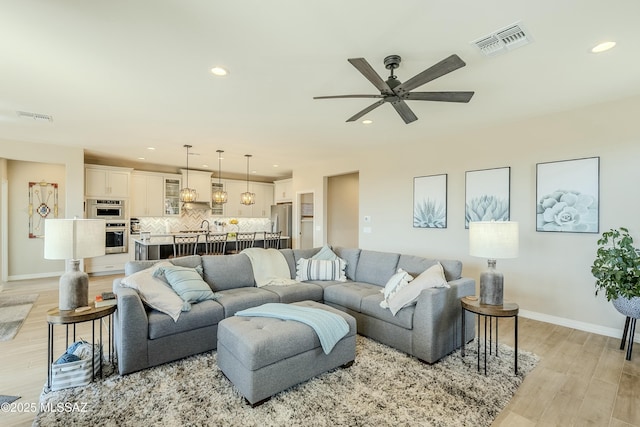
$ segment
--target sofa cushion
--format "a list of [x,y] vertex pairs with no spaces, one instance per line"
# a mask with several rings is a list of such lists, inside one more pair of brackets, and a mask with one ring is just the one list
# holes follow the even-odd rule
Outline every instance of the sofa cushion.
[[345,282],[343,281],[321,281],[309,280],[311,281],[306,281],[303,283],[308,283],[313,284],[319,286],[323,289],[325,289],[330,286],[338,284],[342,284]]
[[410,274],[415,277],[439,262],[443,268],[446,280],[449,281],[460,279],[462,272],[462,262],[457,260],[440,260],[430,259],[412,255],[401,255],[398,263],[398,267],[406,271]]
[[294,256],[293,251],[294,250],[286,248],[284,249],[280,249],[280,251],[284,256],[286,260],[289,267],[290,273],[290,278],[295,278],[296,272],[296,264]]
[[209,300],[193,305],[189,312],[182,313],[177,322],[175,322],[169,317],[155,310],[148,311],[149,328],[148,326],[149,339],[155,339],[171,335],[198,329],[203,327],[215,325],[224,318],[224,309],[218,302]]
[[320,251],[321,248],[312,248],[308,249],[293,249],[294,260],[296,265],[297,265],[298,260],[303,258],[307,259],[311,258]]
[[413,320],[415,308],[415,304],[401,310],[394,316],[389,309],[383,308],[379,305],[384,297],[381,293],[373,295],[367,296],[362,299],[361,308],[361,313],[384,321],[409,330],[413,328]]
[[375,284],[383,287],[394,273],[395,274],[398,267],[399,254],[391,253],[387,253],[365,250],[361,250],[357,265],[355,277],[355,281]]
[[255,284],[253,271],[251,263],[248,257],[244,254],[236,254],[234,255],[206,255],[202,256],[202,265],[204,274],[203,278],[215,292],[216,291],[246,287],[254,287]]
[[346,266],[344,261],[338,257],[334,260],[308,259],[302,258],[297,263],[296,280],[300,281],[317,280],[346,281],[346,276],[344,271]]
[[318,301],[323,301],[323,287],[308,282],[306,283],[299,283],[291,285],[282,286],[276,285],[267,285],[260,288],[265,289],[278,295],[280,303],[289,303],[307,300]]
[[271,302],[279,302],[279,296],[275,293],[262,288],[252,287],[243,287],[239,288],[236,288],[224,290],[219,292],[220,296],[217,301],[224,307],[225,318],[232,316],[238,311]]
[[361,249],[357,248],[348,248],[336,247],[333,249],[337,256],[343,259],[346,263],[346,267],[345,272],[348,280],[355,280],[356,270]]
[[365,297],[376,294],[381,295],[379,286],[367,283],[355,282],[347,282],[327,287],[324,291],[324,300],[331,303],[360,312],[362,299]]
[[129,276],[137,272],[148,268],[159,262],[171,262],[171,264],[179,266],[194,268],[201,265],[201,257],[198,255],[189,256],[169,259],[161,260],[142,260],[130,261],[125,264],[125,276]]

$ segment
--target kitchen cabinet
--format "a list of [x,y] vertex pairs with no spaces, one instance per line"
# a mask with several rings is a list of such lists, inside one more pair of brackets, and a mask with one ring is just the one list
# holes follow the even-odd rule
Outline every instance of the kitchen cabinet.
[[180,175],[173,175],[169,176],[166,175],[163,177],[164,181],[164,216],[179,216],[181,212],[180,209],[181,203],[180,199],[181,179]]
[[228,201],[225,206],[225,216],[232,217],[252,217],[252,205],[243,205],[240,203],[241,199],[241,194],[247,191],[246,181],[232,180],[225,180],[225,188],[228,194]]
[[253,191],[256,195],[256,203],[252,207],[252,216],[255,217],[270,218],[270,208],[273,203],[274,205],[274,185],[269,183],[253,182],[252,184]]
[[164,197],[165,181],[162,175],[150,173],[133,172],[131,175],[131,189],[130,212],[131,217],[148,217],[163,216],[164,210]]
[[197,195],[196,201],[211,203],[211,183],[212,173],[203,171],[192,170],[188,169],[188,180],[187,177],[187,169],[181,169],[182,177],[182,185],[187,186],[195,190]]
[[275,203],[288,202],[293,202],[293,186],[292,179],[286,179],[282,180],[274,181],[274,198]]
[[225,210],[224,215],[231,217],[270,217],[270,207],[273,203],[273,184],[249,181],[249,191],[255,193],[255,200],[257,202],[253,205],[244,205],[240,204],[241,194],[247,191],[247,182],[238,180],[225,180],[225,189],[228,194],[228,201],[225,205]]
[[131,169],[127,168],[120,168],[91,165],[85,165],[85,196],[93,198],[129,198],[129,188]]

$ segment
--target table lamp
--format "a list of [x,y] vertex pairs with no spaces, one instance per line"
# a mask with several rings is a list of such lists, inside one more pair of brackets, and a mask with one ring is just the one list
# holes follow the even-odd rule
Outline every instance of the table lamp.
[[88,275],[84,272],[79,270],[80,259],[98,256],[105,254],[105,220],[99,219],[45,219],[44,246],[44,259],[70,260],[68,269],[59,279],[59,310],[71,310],[88,305]]
[[503,305],[503,274],[495,270],[497,259],[516,258],[518,254],[519,243],[518,232],[518,223],[510,221],[480,221],[469,223],[469,233],[470,255],[488,259],[488,270],[480,274],[480,303],[491,305]]

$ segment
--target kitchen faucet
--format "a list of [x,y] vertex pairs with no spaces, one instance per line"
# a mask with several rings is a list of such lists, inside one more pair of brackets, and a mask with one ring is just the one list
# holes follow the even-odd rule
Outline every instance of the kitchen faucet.
[[200,227],[202,230],[204,227],[205,222],[207,226],[206,229],[208,232],[210,228],[210,224],[209,221],[205,219],[205,220],[202,221]]

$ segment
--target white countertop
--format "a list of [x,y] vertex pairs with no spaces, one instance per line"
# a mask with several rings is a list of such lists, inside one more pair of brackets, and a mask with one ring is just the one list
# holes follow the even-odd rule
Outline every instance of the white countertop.
[[[146,246],[169,245],[173,245],[173,235],[189,235],[194,233],[168,233],[166,234],[152,234],[149,239],[143,240],[140,236],[136,236],[132,239],[135,243]],[[255,240],[260,241],[264,240],[263,234],[257,231]],[[235,237],[228,237],[227,242],[235,242]],[[290,236],[281,236],[281,239],[290,239]]]

